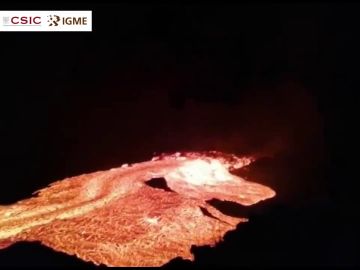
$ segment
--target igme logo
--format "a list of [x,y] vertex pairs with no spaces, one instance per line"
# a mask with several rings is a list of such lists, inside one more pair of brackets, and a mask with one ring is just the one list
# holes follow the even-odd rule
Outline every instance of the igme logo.
[[49,14],[48,19],[49,26],[58,26],[60,22],[63,25],[87,25],[88,21],[87,17],[61,17],[57,15],[50,15]]
[[49,26],[58,26],[58,24],[60,20],[60,16],[56,15],[51,15],[47,16],[50,18],[48,20]]
[[85,17],[66,17],[68,18],[63,18],[63,24],[66,25],[86,25],[87,23],[87,18]]
[[0,31],[92,31],[92,11],[0,11]]

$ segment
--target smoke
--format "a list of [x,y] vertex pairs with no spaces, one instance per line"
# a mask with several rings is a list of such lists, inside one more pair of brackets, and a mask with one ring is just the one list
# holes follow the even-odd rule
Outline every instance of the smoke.
[[307,90],[302,87],[291,82],[286,82],[269,89],[254,89],[246,91],[234,105],[223,102],[209,102],[190,99],[185,99],[184,105],[181,109],[173,107],[169,101],[169,93],[166,89],[146,92],[141,94],[138,101],[128,109],[131,113],[126,116],[134,118],[130,122],[137,125],[131,129],[138,129],[140,134],[146,134],[146,140],[139,141],[145,148],[156,152],[167,151],[201,151],[214,150],[239,154],[252,155],[256,157],[270,157],[300,153],[310,148],[315,153],[314,147],[322,148],[322,127],[321,118],[317,109],[315,100]]

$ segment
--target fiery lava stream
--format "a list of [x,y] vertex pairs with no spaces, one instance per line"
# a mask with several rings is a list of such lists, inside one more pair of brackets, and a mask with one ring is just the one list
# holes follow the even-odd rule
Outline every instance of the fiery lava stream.
[[[0,248],[4,248],[18,241],[38,241],[58,251],[77,256],[82,259],[97,264],[104,264],[110,266],[159,266],[176,257],[194,259],[189,249],[193,245],[213,245],[220,241],[226,232],[235,228],[238,223],[247,221],[246,217],[242,218],[231,217],[223,214],[205,202],[213,198],[236,202],[243,205],[250,205],[275,196],[275,192],[266,186],[247,181],[230,173],[230,171],[250,164],[251,158],[239,158],[233,155],[227,155],[216,152],[206,153],[189,153],[159,156],[149,161],[130,165],[124,165],[119,168],[82,175],[55,182],[48,187],[38,191],[34,197],[20,201],[12,205],[0,207]],[[163,177],[171,191],[167,191],[147,185],[146,180]]]

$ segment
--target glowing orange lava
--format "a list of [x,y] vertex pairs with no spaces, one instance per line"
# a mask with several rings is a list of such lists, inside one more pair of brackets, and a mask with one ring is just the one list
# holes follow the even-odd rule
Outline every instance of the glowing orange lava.
[[[206,153],[188,153],[158,156],[149,161],[127,165],[112,169],[73,177],[58,181],[43,189],[36,192],[36,196],[8,206],[0,206],[0,248],[4,248],[17,241],[39,241],[43,244],[57,250],[97,264],[104,264],[108,266],[159,266],[178,256],[187,259],[194,259],[190,250],[191,245],[215,245],[227,231],[234,229],[238,223],[248,221],[244,218],[236,218],[225,215],[205,202],[212,198],[236,202],[243,205],[250,205],[275,196],[275,192],[266,186],[247,181],[230,173],[230,171],[250,164],[252,158],[241,158],[216,152]],[[146,180],[164,177],[168,186],[174,193],[146,185]],[[202,209],[206,209],[211,216],[203,214]]]

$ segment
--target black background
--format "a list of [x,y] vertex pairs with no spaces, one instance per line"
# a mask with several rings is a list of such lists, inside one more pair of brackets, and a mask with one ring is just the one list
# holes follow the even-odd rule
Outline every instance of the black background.
[[[32,192],[56,180],[84,173],[108,169],[122,164],[147,160],[155,153],[181,151],[215,150],[257,156],[258,160],[248,168],[237,172],[244,177],[270,186],[278,192],[275,199],[247,208],[217,202],[218,207],[229,214],[248,215],[250,222],[227,234],[223,243],[214,248],[193,248],[195,263],[175,259],[167,266],[196,265],[277,266],[359,266],[357,253],[358,243],[357,174],[356,131],[358,109],[356,93],[358,89],[359,5],[354,3],[320,3],[194,4],[95,4],[50,6],[26,4],[17,6],[3,5],[0,9],[93,9],[93,33],[0,33],[0,40],[0,118],[0,158],[1,172],[0,204],[10,204],[30,196]],[[59,253],[35,243],[19,243],[0,251],[0,265],[93,266],[74,257]]]

